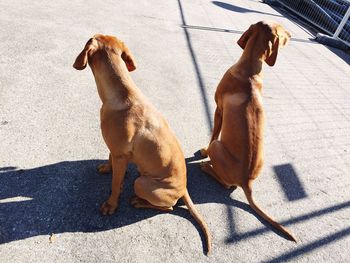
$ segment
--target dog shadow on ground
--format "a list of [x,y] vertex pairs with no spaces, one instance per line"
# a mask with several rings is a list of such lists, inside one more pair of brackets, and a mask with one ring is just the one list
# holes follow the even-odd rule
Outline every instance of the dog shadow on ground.
[[[25,170],[14,167],[6,167],[0,168],[0,244],[40,235],[49,235],[53,233],[76,232],[97,232],[129,225],[154,216],[163,212],[147,209],[135,209],[130,204],[130,199],[134,194],[133,183],[138,174],[135,165],[129,165],[125,179],[124,186],[117,212],[111,216],[101,216],[99,212],[99,205],[108,198],[111,185],[111,175],[101,175],[97,173],[96,166],[106,160],[83,160],[79,161],[67,161]],[[232,191],[225,189],[212,179],[201,172],[198,164],[189,162],[199,159],[198,153],[193,157],[187,158],[188,178],[188,188],[194,203],[223,203],[235,206],[252,213],[248,205],[231,199],[230,195]],[[185,218],[193,223],[201,234],[199,227],[186,210],[180,206],[184,203],[180,200],[172,214]]]
[[[123,191],[121,195],[117,212],[111,216],[102,216],[99,212],[99,207],[109,196],[111,184],[111,175],[101,175],[97,173],[96,168],[98,164],[105,162],[105,160],[82,160],[78,161],[66,161],[30,169],[19,169],[13,166],[0,168],[0,244],[28,238],[40,235],[48,235],[69,232],[97,232],[126,226],[165,212],[148,209],[135,209],[130,204],[130,199],[134,194],[133,183],[138,174],[136,166],[129,165],[125,178]],[[201,230],[189,213],[183,207],[176,207],[172,213],[191,221],[201,234]],[[201,236],[203,242],[205,237]]]
[[[14,167],[6,167],[0,168],[0,244],[40,235],[46,235],[69,232],[95,232],[118,228],[155,216],[164,212],[148,209],[135,209],[130,204],[130,199],[134,194],[133,183],[138,174],[136,166],[130,164],[125,178],[124,187],[117,212],[111,216],[101,216],[99,212],[99,205],[107,199],[110,192],[111,182],[111,175],[101,175],[97,173],[96,166],[106,160],[82,160],[80,161],[66,161],[30,169],[18,169]],[[190,163],[200,158],[197,152],[194,157],[187,158],[188,178],[188,188],[194,203],[220,203],[235,206],[254,214],[247,204],[230,199],[231,190],[226,190],[210,177],[202,173],[197,163]],[[178,207],[184,203],[180,201],[172,213],[191,221],[202,235],[202,231],[186,209]]]
[[134,165],[128,168],[118,210],[113,216],[102,216],[99,212],[99,205],[109,197],[111,183],[111,175],[99,175],[96,170],[96,166],[105,160],[83,160],[81,161],[66,161],[26,170],[18,169],[14,167],[5,167],[0,169],[0,244],[39,235],[49,235],[53,233],[76,232],[96,232],[125,226],[156,215],[157,211],[149,210],[136,210],[128,204],[133,192],[133,176],[136,172]]
[[[110,191],[111,175],[99,175],[96,171],[96,166],[106,160],[82,160],[80,161],[67,161],[25,170],[14,167],[0,167],[0,244],[6,243],[40,235],[48,235],[69,232],[100,232],[129,225],[157,215],[164,212],[148,209],[135,209],[130,204],[130,199],[134,194],[133,183],[138,174],[135,165],[130,165],[125,178],[124,187],[117,212],[111,216],[101,216],[99,212],[99,205],[107,199]],[[273,231],[277,234],[281,235],[262,219],[245,203],[232,198],[232,190],[227,190],[220,185],[215,180],[201,172],[197,161],[201,159],[197,151],[194,156],[186,159],[188,171],[188,190],[195,204],[214,203],[223,204],[228,207],[230,233],[225,243],[234,243],[247,238],[253,238],[268,231]],[[246,233],[238,233],[235,229],[234,220],[231,209],[241,209],[253,215],[262,223],[261,227]],[[338,233],[302,247],[285,255],[281,255],[281,258],[292,258],[344,237],[350,234],[350,228]],[[350,207],[350,201],[325,208],[325,209],[298,216],[282,223],[287,226],[291,224],[297,223]],[[179,201],[172,214],[191,221],[200,234],[204,242],[202,231],[186,209],[182,208],[183,202]]]

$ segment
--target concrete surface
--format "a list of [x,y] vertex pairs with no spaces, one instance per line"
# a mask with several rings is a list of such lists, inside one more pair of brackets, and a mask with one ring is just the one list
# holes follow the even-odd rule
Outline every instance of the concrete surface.
[[[228,0],[224,2],[203,0],[71,1],[19,1],[1,0],[0,6],[0,262],[278,262],[282,261],[305,262],[349,262],[350,240],[350,143],[350,72],[348,55],[308,40],[312,36],[303,26],[284,14],[258,1]],[[133,193],[133,181],[137,175],[135,167],[130,165],[118,212],[110,217],[101,217],[98,212],[99,205],[109,196],[110,176],[98,176],[94,167],[109,156],[99,130],[99,111],[100,103],[90,69],[80,72],[72,69],[72,63],[88,39],[95,33],[106,33],[116,35],[128,44],[138,63],[138,69],[131,75],[138,86],[166,117],[182,144],[188,163],[188,187],[194,201],[208,223],[213,235],[213,253],[209,258],[203,254],[202,239],[199,229],[182,204],[172,213],[133,209],[128,202]],[[236,61],[242,52],[235,42],[251,23],[270,18],[280,22],[294,35],[290,45],[281,51],[275,68],[265,67],[264,101],[267,116],[264,170],[255,184],[255,199],[274,217],[292,230],[301,240],[296,244],[286,240],[251,211],[241,190],[227,191],[198,169],[196,151],[207,144],[210,136],[214,106],[213,94],[219,80],[226,69]]]

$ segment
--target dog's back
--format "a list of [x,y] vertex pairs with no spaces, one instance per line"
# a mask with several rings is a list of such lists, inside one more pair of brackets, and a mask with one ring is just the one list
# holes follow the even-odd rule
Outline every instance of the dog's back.
[[258,90],[261,85],[257,80],[247,78],[240,74],[239,70],[234,66],[226,72],[218,86],[216,93],[216,100],[222,112],[222,119],[221,140],[230,153],[241,165],[242,169],[241,173],[244,178],[250,177],[254,178],[256,177],[262,162],[263,130],[263,125],[264,115],[262,105],[260,92]]

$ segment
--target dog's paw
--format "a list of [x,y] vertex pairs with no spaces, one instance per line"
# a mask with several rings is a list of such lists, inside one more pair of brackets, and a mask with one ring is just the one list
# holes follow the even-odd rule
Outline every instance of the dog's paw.
[[207,148],[203,148],[199,150],[201,151],[200,152],[201,156],[205,158],[208,157]]
[[135,207],[136,208],[142,208],[149,204],[146,200],[142,199],[137,196],[133,196],[130,201],[131,205]]
[[117,205],[112,205],[107,202],[109,201],[107,201],[103,203],[100,208],[100,211],[102,215],[111,215],[116,211],[117,207]]
[[101,164],[97,166],[97,169],[98,173],[103,174],[111,173],[112,171],[112,167],[110,163],[108,162]]

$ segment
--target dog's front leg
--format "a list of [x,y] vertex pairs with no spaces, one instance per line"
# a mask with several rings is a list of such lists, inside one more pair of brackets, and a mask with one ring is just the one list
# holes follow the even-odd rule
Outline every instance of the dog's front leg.
[[[214,118],[214,126],[211,139],[209,143],[209,145],[215,140],[217,139],[220,133],[222,125],[222,115],[220,110],[217,106],[215,111]],[[200,150],[200,152],[203,157],[207,157],[208,155],[207,150],[209,147],[209,146],[206,148],[204,148]]]
[[112,178],[112,191],[110,196],[108,200],[102,204],[100,210],[103,215],[110,215],[114,213],[118,206],[119,197],[120,195],[123,182],[125,174],[127,168],[128,160],[126,157],[114,157],[112,154],[112,165],[113,169]]

